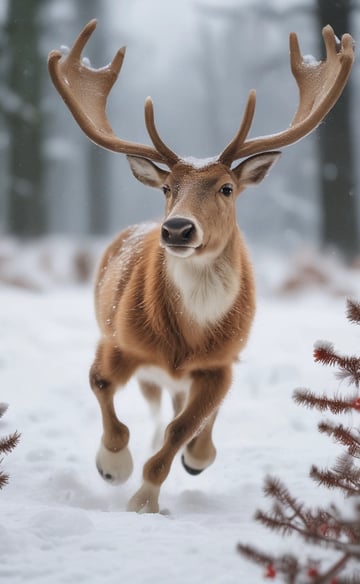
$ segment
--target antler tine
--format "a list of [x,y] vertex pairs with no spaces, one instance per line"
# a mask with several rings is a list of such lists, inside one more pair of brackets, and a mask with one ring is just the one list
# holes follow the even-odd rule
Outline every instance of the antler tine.
[[107,118],[106,113],[107,98],[121,70],[125,54],[125,47],[118,50],[111,63],[104,67],[97,69],[85,66],[81,59],[82,53],[98,22],[94,19],[87,24],[78,36],[68,54],[64,55],[58,50],[51,51],[48,58],[49,73],[54,84],[76,121],[87,136],[98,145],[111,151],[148,158],[157,162],[161,162],[171,166],[177,158],[175,154],[167,148],[159,138],[158,143],[163,145],[161,151],[153,147],[124,140],[116,136]]
[[[290,60],[291,70],[299,88],[299,106],[289,127],[282,132],[241,142],[234,139],[236,146],[230,149],[232,153],[226,156],[228,166],[234,160],[257,153],[278,149],[296,142],[314,130],[337,102],[347,82],[354,60],[354,46],[352,37],[348,34],[343,35],[339,43],[331,26],[327,25],[322,32],[326,49],[326,60],[315,63],[305,62],[302,56],[296,33],[291,33],[289,38],[290,50]],[[220,159],[224,159],[224,154],[230,146],[220,155]]]
[[290,32],[289,37],[290,61],[291,72],[295,76],[297,70],[303,65],[303,60],[301,52],[297,34],[294,32]]
[[238,131],[232,140],[219,156],[219,161],[226,165],[230,165],[235,158],[236,152],[241,145],[245,142],[251,127],[254,116],[256,104],[256,94],[255,90],[251,90],[249,94],[247,102],[245,108],[244,114]]
[[155,123],[153,102],[151,97],[147,97],[145,101],[145,121],[147,130],[153,144],[157,151],[161,153],[171,166],[172,165],[179,161],[179,157],[163,142],[158,133]]
[[83,29],[78,36],[69,52],[72,56],[73,60],[80,62],[81,56],[84,49],[89,39],[93,33],[96,28],[97,24],[97,19],[91,19]]

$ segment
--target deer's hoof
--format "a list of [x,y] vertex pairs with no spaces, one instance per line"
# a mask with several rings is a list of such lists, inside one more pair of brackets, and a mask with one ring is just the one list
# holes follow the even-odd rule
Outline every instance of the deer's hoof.
[[184,454],[181,457],[181,461],[183,465],[183,466],[188,473],[194,476],[195,476],[201,473],[205,469],[196,469],[191,467],[186,464]]
[[117,452],[112,452],[105,447],[101,441],[101,443],[96,458],[96,465],[99,473],[106,482],[115,485],[123,483],[128,479],[132,472],[133,468],[133,463],[130,451],[129,452],[128,446]]
[[153,485],[149,482],[145,481],[142,486],[135,494],[130,500],[127,506],[127,511],[141,513],[159,513],[159,506],[158,499],[159,495],[160,487]]

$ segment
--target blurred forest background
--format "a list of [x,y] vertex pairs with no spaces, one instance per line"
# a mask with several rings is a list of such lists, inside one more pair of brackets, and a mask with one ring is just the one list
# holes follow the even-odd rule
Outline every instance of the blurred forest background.
[[[93,17],[98,19],[98,26],[85,52],[92,65],[98,67],[108,63],[120,46],[127,45],[127,55],[121,75],[110,96],[108,116],[114,129],[122,138],[148,143],[143,117],[143,104],[146,96],[151,95],[155,102],[157,125],[164,140],[179,154],[206,157],[219,153],[232,137],[238,127],[249,89],[256,88],[258,99],[252,136],[276,132],[288,126],[297,107],[297,89],[289,67],[288,36],[290,31],[297,31],[303,54],[312,54],[317,58],[325,56],[320,28],[330,22],[339,37],[349,31],[355,40],[360,38],[360,0],[125,0],[0,0],[0,237],[27,241],[44,236],[61,235],[70,240],[112,234],[130,223],[161,218],[163,207],[162,193],[144,187],[134,179],[123,156],[104,151],[91,144],[77,126],[50,82],[46,64],[48,51],[63,45],[70,46],[85,23]],[[360,68],[356,60],[349,85],[336,107],[314,134],[284,151],[281,160],[264,183],[256,190],[249,190],[238,204],[239,222],[250,244],[288,254],[305,247],[334,251],[351,263],[359,254],[360,210],[359,198],[360,96]]]

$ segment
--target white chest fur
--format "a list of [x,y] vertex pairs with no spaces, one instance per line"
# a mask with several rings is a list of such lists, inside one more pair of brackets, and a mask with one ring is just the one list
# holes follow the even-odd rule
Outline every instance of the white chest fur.
[[209,262],[200,258],[179,258],[168,255],[166,259],[169,276],[180,293],[184,307],[192,319],[202,326],[214,323],[224,316],[234,303],[239,290],[239,279],[232,267],[226,259],[222,259]]

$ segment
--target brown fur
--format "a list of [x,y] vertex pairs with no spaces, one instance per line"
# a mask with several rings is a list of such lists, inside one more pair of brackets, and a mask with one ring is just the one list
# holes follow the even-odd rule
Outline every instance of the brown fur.
[[[195,219],[196,226],[190,240],[174,255],[168,251],[162,238],[161,225],[150,227],[135,226],[120,233],[106,251],[100,265],[96,282],[95,300],[97,319],[102,335],[90,376],[90,382],[101,408],[104,432],[97,462],[100,473],[108,480],[125,481],[133,468],[128,448],[129,430],[118,420],[112,399],[118,385],[123,385],[137,372],[147,367],[160,372],[172,384],[175,417],[166,429],[162,447],[146,463],[143,470],[144,484],[129,502],[129,510],[158,511],[159,488],[168,474],[173,459],[180,448],[184,447],[183,464],[191,474],[197,474],[213,462],[216,453],[211,434],[217,412],[231,384],[233,364],[246,343],[255,311],[255,296],[253,275],[247,252],[236,223],[235,197],[248,185],[258,183],[278,157],[277,152],[248,159],[232,171],[217,162],[200,169],[185,163],[178,164],[170,171],[161,170],[148,161],[132,159],[130,163],[135,176],[150,186],[167,185],[166,219],[178,216]],[[181,283],[177,284],[170,264],[175,260],[175,267],[190,266],[190,270],[180,274],[189,279],[194,268],[195,289],[198,282],[205,301],[210,303],[203,320],[193,313]],[[158,409],[160,405],[160,388],[162,381],[139,379],[143,394]],[[219,315],[212,318],[211,309],[217,310],[223,294],[225,310],[220,307]],[[226,197],[221,190],[230,184],[234,192]],[[190,245],[192,255],[176,257],[177,253],[187,252]],[[187,395],[181,393],[186,385]]]
[[165,251],[159,246],[160,236],[160,227],[156,227],[140,241],[136,256],[132,257],[123,273],[123,279],[114,285],[114,279],[119,270],[118,265],[121,260],[121,247],[124,236],[128,231],[123,232],[108,249],[102,262],[96,288],[96,302],[99,325],[105,338],[111,343],[119,347],[141,365],[154,365],[166,370],[175,377],[190,373],[194,370],[221,366],[235,360],[247,339],[253,316],[255,302],[252,272],[245,248],[238,233],[236,239],[236,245],[232,242],[233,265],[241,281],[240,289],[236,302],[229,313],[213,328],[208,327],[204,329],[189,319],[182,309],[180,297],[167,277],[165,266]]

